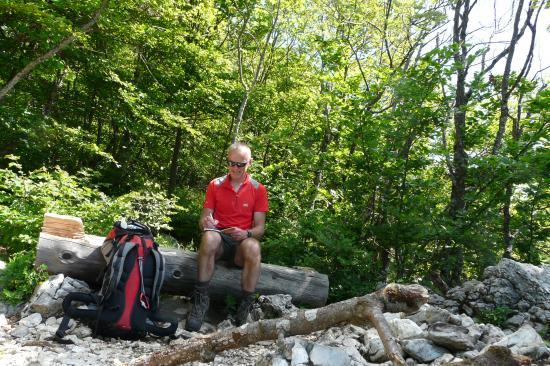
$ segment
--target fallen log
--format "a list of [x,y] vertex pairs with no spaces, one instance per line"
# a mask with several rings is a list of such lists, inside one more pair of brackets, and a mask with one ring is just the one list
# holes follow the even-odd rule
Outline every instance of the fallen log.
[[402,349],[392,334],[388,324],[383,315],[384,312],[400,312],[411,313],[417,311],[421,305],[426,303],[428,299],[428,292],[424,287],[417,285],[407,285],[391,284],[371,294],[346,300],[313,310],[301,310],[283,318],[264,320],[246,324],[240,327],[227,329],[202,337],[196,337],[186,340],[179,344],[170,346],[167,350],[157,352],[130,363],[135,366],[158,366],[179,365],[188,362],[200,360],[204,362],[211,361],[216,354],[225,350],[243,347],[264,340],[273,340],[288,336],[306,334],[331,327],[341,323],[353,323],[361,325],[368,321],[376,328],[383,343],[387,355],[394,365],[405,365]]
[[[84,234],[84,229],[78,225],[80,219],[68,216],[54,215],[47,214],[39,238],[35,265],[46,264],[50,274],[61,274],[85,281],[93,286],[99,284],[98,277],[106,264],[100,250],[104,237]],[[299,268],[292,268],[262,263],[260,279],[256,290],[263,295],[282,293],[291,294],[294,303],[316,307],[325,305],[328,295],[328,276],[309,269]],[[166,269],[163,292],[181,295],[188,295],[192,290],[196,279],[197,263],[197,254],[173,248],[159,248],[165,257]],[[211,298],[222,300],[228,295],[237,297],[241,294],[240,283],[241,270],[234,267],[228,267],[224,262],[217,262],[216,271],[210,287]],[[72,222],[63,224],[63,220]]]

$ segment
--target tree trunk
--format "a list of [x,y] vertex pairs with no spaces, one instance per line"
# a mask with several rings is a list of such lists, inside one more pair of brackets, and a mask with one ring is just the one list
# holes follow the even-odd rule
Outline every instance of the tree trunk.
[[[100,248],[105,237],[85,235],[82,230],[69,226],[62,230],[58,229],[52,230],[49,226],[49,220],[45,220],[43,230],[39,238],[35,265],[46,264],[50,274],[57,274],[62,273],[68,276],[85,281],[93,285],[99,285],[98,277],[105,264]],[[302,304],[310,306],[322,306],[327,302],[329,281],[327,276],[310,269],[302,268],[292,268],[262,263],[260,279],[257,288],[257,292],[264,295],[283,293],[290,294],[296,304]],[[197,254],[172,248],[160,248],[166,262],[166,269],[163,292],[178,294],[187,294],[192,292],[197,276]],[[241,270],[235,267],[230,267],[219,261],[216,265],[216,271],[210,287],[210,294],[212,298],[223,301],[228,294],[238,298],[241,294]]]
[[501,147],[506,128],[506,123],[509,116],[508,102],[512,90],[509,86],[509,82],[512,62],[515,50],[515,46],[518,41],[519,23],[524,0],[519,0],[518,6],[515,17],[512,36],[509,47],[509,51],[507,57],[504,72],[502,76],[502,81],[500,87],[500,92],[501,96],[500,107],[499,126],[493,146],[492,153],[494,155],[498,154]]
[[[510,49],[501,83],[501,99],[499,123],[499,128],[495,140],[492,153],[497,154],[500,149],[506,126],[506,122],[509,116],[508,103],[510,95],[517,86],[522,78],[527,74],[530,67],[533,55],[538,17],[543,5],[541,2],[533,25],[531,23],[531,17],[534,11],[531,2],[529,3],[525,23],[531,30],[531,44],[522,69],[515,81],[509,88],[509,81],[511,64],[516,44],[523,33],[524,25],[522,31],[518,31],[518,26],[519,20],[523,6],[523,1],[520,1],[518,5],[510,47]],[[503,220],[502,229],[504,249],[503,258],[512,258],[514,244],[510,229],[511,214],[510,212],[511,200],[514,189],[514,183],[509,180],[506,184],[506,189],[503,207]],[[520,125],[522,110],[522,106],[523,94],[520,94],[517,104],[517,114],[516,118],[512,118],[513,122],[512,129],[512,137],[516,142],[520,139],[522,132]]]
[[502,257],[511,259],[512,257],[513,248],[512,239],[510,231],[510,211],[511,199],[513,191],[513,185],[510,181],[506,184],[505,201],[503,207],[503,223],[502,228],[503,240],[505,251]]
[[331,126],[330,116],[331,108],[327,101],[323,109],[323,114],[325,121],[325,126],[319,150],[317,154],[319,157],[318,165],[314,173],[313,185],[315,189],[312,193],[311,205],[311,209],[314,209],[317,199],[317,194],[320,188],[323,177],[324,164],[326,159],[324,155],[326,154],[329,146],[332,139]]
[[[27,76],[34,68],[53,56],[73,42],[76,38],[76,34],[71,34],[71,35],[62,40],[59,44],[44,54],[40,56],[28,64],[11,79],[0,91],[0,104],[4,98],[19,81]],[[92,17],[92,19],[82,26],[79,30],[82,32],[88,32],[98,20],[101,14],[108,6],[110,0],[102,0],[99,8]]]
[[234,124],[234,132],[232,138],[232,143],[235,143],[238,139],[239,138],[240,126],[241,125],[245,109],[248,102],[249,95],[249,91],[245,89],[245,93],[241,102]]
[[99,147],[101,144],[102,138],[102,134],[103,122],[102,118],[99,118],[98,121],[96,137],[96,145]]
[[43,108],[43,117],[49,117],[53,109],[54,105],[58,98],[58,93],[61,86],[66,75],[66,69],[63,69],[63,71],[57,70],[55,79],[52,81],[49,95],[47,100]]
[[[455,8],[453,35],[453,42],[459,46],[454,55],[454,62],[462,66],[457,71],[455,102],[454,105],[454,115],[455,139],[453,149],[453,172],[451,193],[449,209],[449,214],[452,220],[458,223],[461,219],[463,215],[465,207],[466,180],[468,165],[468,158],[465,147],[466,121],[466,109],[469,98],[466,92],[466,78],[468,73],[466,35],[467,35],[468,16],[471,9],[469,0],[458,1]],[[452,286],[459,284],[462,276],[463,261],[462,257],[463,249],[460,243],[455,243],[452,248],[445,247],[442,251],[441,258],[452,259],[452,261],[446,261],[441,269],[441,273],[444,280]]]
[[246,14],[246,16],[240,29],[237,38],[237,47],[238,55],[237,64],[239,71],[239,81],[243,87],[244,93],[235,121],[235,126],[232,138],[232,142],[235,143],[239,138],[239,134],[244,112],[248,102],[250,95],[255,89],[259,81],[266,81],[267,70],[264,65],[266,57],[272,38],[273,34],[278,23],[280,6],[280,0],[279,0],[274,11],[274,15],[269,32],[266,36],[265,41],[261,49],[258,62],[254,70],[252,79],[249,83],[245,80],[245,76],[243,72],[243,55],[241,42],[243,34],[248,30],[246,29],[250,19],[251,13]]
[[216,354],[225,350],[243,347],[264,340],[273,340],[286,336],[305,334],[335,326],[343,322],[362,324],[368,321],[374,325],[378,332],[383,343],[387,355],[394,365],[405,365],[402,349],[392,334],[383,312],[400,312],[411,313],[418,310],[420,306],[426,303],[428,299],[428,291],[420,285],[407,285],[391,284],[374,293],[332,304],[321,308],[309,310],[301,310],[284,318],[263,320],[247,324],[243,326],[224,330],[202,337],[196,337],[179,344],[171,346],[166,350],[154,353],[144,360],[136,361],[133,365],[147,366],[166,365],[178,365],[197,360],[205,362],[212,360]]

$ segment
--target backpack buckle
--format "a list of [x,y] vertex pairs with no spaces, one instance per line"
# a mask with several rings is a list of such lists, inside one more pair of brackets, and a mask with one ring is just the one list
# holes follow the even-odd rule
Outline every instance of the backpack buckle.
[[150,308],[150,303],[148,298],[143,291],[142,293],[141,291],[140,298],[140,302],[141,306],[147,310],[151,309]]

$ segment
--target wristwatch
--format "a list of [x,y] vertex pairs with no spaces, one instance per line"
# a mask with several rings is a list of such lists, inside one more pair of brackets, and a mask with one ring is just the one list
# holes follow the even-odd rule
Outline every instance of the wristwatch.
[[251,238],[252,236],[252,232],[249,230],[247,230],[247,238]]

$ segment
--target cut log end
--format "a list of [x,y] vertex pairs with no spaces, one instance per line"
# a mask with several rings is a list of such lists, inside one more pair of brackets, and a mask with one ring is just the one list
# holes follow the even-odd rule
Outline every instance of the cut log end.
[[386,311],[393,312],[401,312],[410,313],[418,310],[420,306],[424,304],[428,301],[429,297],[428,291],[423,286],[417,285],[409,285],[395,284],[396,283],[388,285],[380,291],[380,297],[384,304]]
[[60,215],[53,213],[47,213],[44,215],[44,219],[42,228],[42,232],[60,237],[75,239],[80,239],[84,238],[84,226],[82,221],[80,218],[66,215]]

